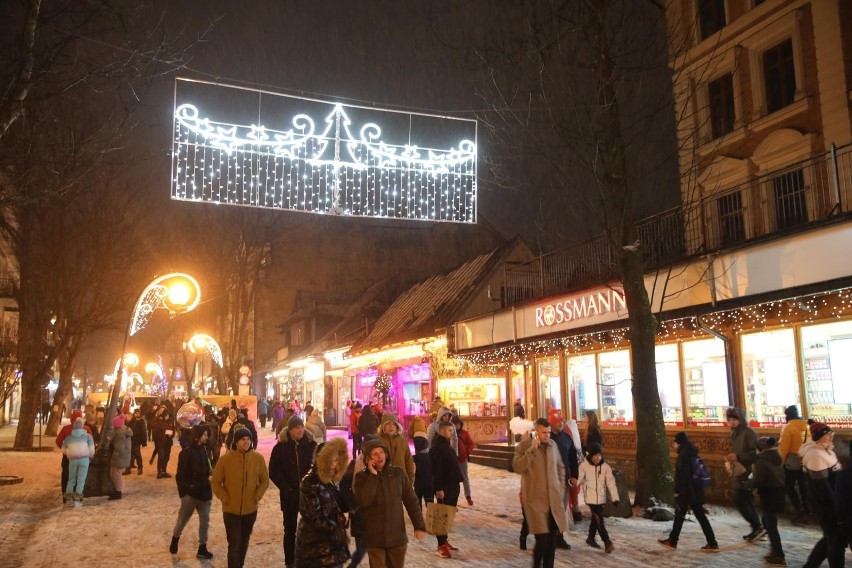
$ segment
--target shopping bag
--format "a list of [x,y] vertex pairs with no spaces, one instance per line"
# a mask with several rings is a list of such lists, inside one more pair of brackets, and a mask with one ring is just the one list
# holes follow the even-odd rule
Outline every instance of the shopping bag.
[[427,502],[425,519],[426,529],[429,534],[434,535],[447,535],[451,530],[456,512],[456,508],[442,503],[435,503]]

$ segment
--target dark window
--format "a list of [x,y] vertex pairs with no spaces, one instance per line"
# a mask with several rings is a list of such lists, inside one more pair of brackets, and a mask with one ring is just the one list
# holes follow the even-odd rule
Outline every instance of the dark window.
[[732,131],[734,127],[735,117],[734,98],[732,76],[731,74],[727,74],[709,83],[708,88],[710,116],[713,139],[718,138]]
[[793,56],[792,40],[788,39],[763,53],[764,84],[766,93],[767,112],[772,113],[792,103],[796,92],[795,66]]
[[774,192],[776,215],[776,223],[777,231],[807,223],[808,217],[803,170],[796,170],[777,177],[772,180]]
[[720,245],[723,246],[734,244],[745,240],[745,228],[743,215],[742,198],[742,193],[738,191],[733,193],[717,198],[717,206],[719,221]]
[[725,12],[725,0],[699,0],[699,18],[701,33],[701,38],[705,39],[715,33],[726,25]]

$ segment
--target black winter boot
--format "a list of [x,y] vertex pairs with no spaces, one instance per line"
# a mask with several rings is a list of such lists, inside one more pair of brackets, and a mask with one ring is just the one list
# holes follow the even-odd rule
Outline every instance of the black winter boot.
[[171,542],[169,548],[169,552],[172,554],[177,554],[178,550],[179,537],[172,536]]
[[120,500],[122,497],[122,492],[118,491],[115,492],[109,496],[108,500]]
[[208,560],[213,558],[213,554],[208,551],[205,544],[199,545],[196,557],[200,559],[208,559]]

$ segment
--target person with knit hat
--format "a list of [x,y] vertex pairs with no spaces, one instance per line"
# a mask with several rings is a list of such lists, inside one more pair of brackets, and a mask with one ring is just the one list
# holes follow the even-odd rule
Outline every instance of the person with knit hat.
[[[64,442],[65,438],[71,434],[77,418],[81,418],[82,414],[79,410],[71,413],[70,418],[70,423],[62,428],[57,435],[55,441],[57,447],[61,449]],[[63,452],[61,463],[61,483],[60,487],[62,492],[63,504],[68,502],[65,490],[68,484],[69,476],[69,460]],[[95,434],[88,425],[83,424],[83,429],[95,439]]]
[[[573,522],[573,511],[570,506],[571,484],[572,479],[576,480],[579,473],[580,458],[571,435],[565,429],[565,422],[560,409],[552,408],[548,414],[548,419],[551,429],[550,439],[556,444],[566,472],[565,505],[569,513],[569,522]],[[557,548],[567,550],[571,548],[565,539],[563,534],[559,534],[556,544]]]
[[807,486],[806,477],[802,468],[799,450],[801,446],[807,438],[808,432],[807,422],[800,417],[797,406],[791,405],[785,409],[786,424],[782,430],[778,444],[778,450],[784,468],[785,486],[786,494],[796,512],[792,522],[799,524],[806,524],[809,511],[807,499]]
[[610,538],[604,522],[603,508],[607,501],[607,490],[612,497],[614,506],[618,507],[618,489],[612,469],[603,459],[602,448],[598,443],[594,442],[587,446],[586,459],[580,464],[578,478],[571,481],[572,485],[576,485],[583,488],[584,500],[591,510],[591,520],[586,544],[594,548],[601,548],[596,539],[596,533],[599,533],[604,543],[605,552],[609,554],[614,550],[614,546]]
[[705,552],[718,552],[719,548],[711,525],[704,510],[704,489],[696,475],[694,464],[699,456],[698,448],[690,442],[686,432],[681,431],[675,435],[672,444],[677,453],[675,472],[675,518],[668,538],[659,541],[665,548],[676,549],[686,514],[691,509],[705,536],[706,543],[701,550]]
[[306,428],[303,420],[295,413],[289,418],[285,428],[281,430],[276,444],[272,450],[269,463],[270,478],[279,490],[280,506],[283,515],[284,535],[283,540],[285,567],[295,566],[295,552],[300,502],[300,482],[310,469],[317,444],[313,436]]
[[817,516],[823,536],[816,544],[807,559],[806,566],[811,567],[819,566],[827,558],[830,568],[844,567],[845,541],[838,525],[835,494],[836,477],[840,470],[840,463],[834,451],[834,433],[830,426],[821,422],[809,420],[809,426],[811,439],[803,444],[799,452],[802,459],[802,465],[807,475],[811,514]]
[[113,430],[109,445],[111,449],[110,462],[110,475],[114,483],[115,489],[114,493],[110,495],[109,500],[116,500],[122,498],[123,486],[123,478],[122,474],[125,469],[129,467],[131,460],[131,440],[132,434],[125,424],[125,416],[119,413],[112,421]]
[[235,449],[221,456],[213,472],[211,487],[214,494],[222,503],[223,517],[228,545],[228,568],[243,568],[251,534],[257,517],[258,505],[269,485],[269,473],[263,456],[253,449],[251,432],[245,428],[239,428],[234,432]]
[[749,426],[744,409],[732,407],[726,410],[726,419],[731,431],[731,452],[727,455],[726,460],[735,473],[730,476],[730,487],[734,497],[734,501],[741,515],[751,525],[751,532],[743,536],[744,541],[755,542],[765,535],[766,531],[761,522],[756,509],[753,491],[744,486],[744,482],[750,474],[752,466],[757,457],[757,433]]
[[770,553],[764,557],[768,564],[773,565],[785,566],[786,562],[777,525],[777,515],[784,512],[785,504],[784,473],[780,455],[775,438],[771,437],[760,437],[757,443],[758,455],[753,467],[752,477],[744,481],[744,486],[749,489],[757,489],[763,514],[761,520],[766,531],[770,542]]
[[210,480],[211,468],[210,455],[207,444],[210,432],[209,426],[204,423],[191,427],[187,446],[179,453],[177,472],[175,476],[178,492],[181,502],[169,549],[171,554],[177,554],[179,541],[184,528],[194,512],[198,512],[199,522],[199,530],[197,559],[212,559],[213,555],[206,548],[208,537],[209,520],[213,494]]
[[64,437],[61,448],[64,457],[68,462],[68,480],[67,485],[63,487],[65,491],[65,503],[72,503],[76,507],[82,506],[84,489],[91,458],[94,457],[95,449],[94,441],[90,433],[85,429],[82,417],[76,417],[72,414],[73,421],[70,435]]
[[367,467],[354,475],[353,491],[363,524],[363,537],[371,567],[404,567],[408,540],[403,515],[404,506],[414,527],[416,539],[421,540],[425,537],[426,529],[422,513],[411,483],[404,471],[390,464],[387,450],[379,439],[371,438],[364,441],[362,459]]

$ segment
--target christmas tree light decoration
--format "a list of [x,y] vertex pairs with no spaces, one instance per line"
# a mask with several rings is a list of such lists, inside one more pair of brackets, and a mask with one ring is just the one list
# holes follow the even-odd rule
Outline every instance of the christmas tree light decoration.
[[[171,192],[174,199],[348,216],[476,223],[476,144],[477,124],[475,120],[342,104],[183,79],[176,82]],[[251,98],[256,117],[248,125],[242,109],[229,106],[224,111],[218,98],[231,94],[232,90]],[[294,113],[288,121],[285,109],[296,104],[314,109],[323,114]],[[392,128],[386,129],[366,117],[382,116]],[[426,125],[421,134],[412,127],[414,119]],[[420,145],[411,141],[414,134],[423,136]],[[385,129],[395,141],[383,140]],[[360,126],[355,127],[352,116],[356,116]],[[408,131],[399,125],[404,120]]]

